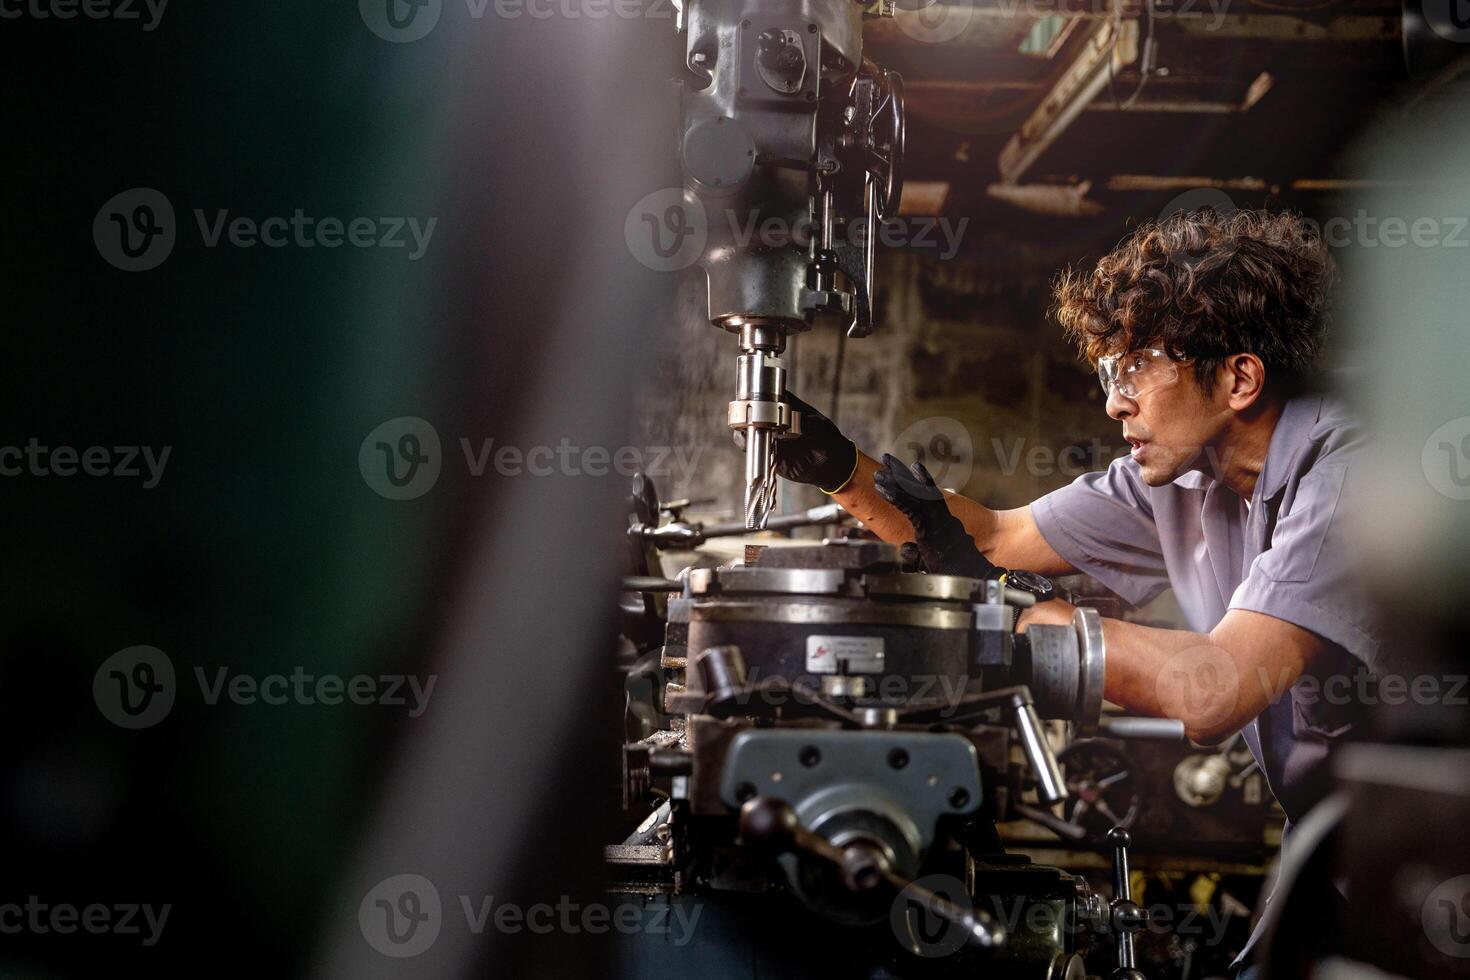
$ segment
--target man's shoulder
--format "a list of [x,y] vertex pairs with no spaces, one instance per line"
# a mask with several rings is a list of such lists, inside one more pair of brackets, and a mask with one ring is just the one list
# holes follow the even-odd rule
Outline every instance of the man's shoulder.
[[1344,464],[1357,458],[1367,446],[1367,429],[1361,417],[1343,397],[1330,393],[1314,393],[1296,397],[1304,402],[1303,409],[1311,414],[1310,424],[1306,426],[1303,450],[1299,455],[1303,468],[1311,468],[1321,464]]

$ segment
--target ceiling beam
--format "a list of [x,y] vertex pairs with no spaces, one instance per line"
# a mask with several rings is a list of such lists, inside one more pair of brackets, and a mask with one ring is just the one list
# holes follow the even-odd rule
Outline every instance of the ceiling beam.
[[1029,117],[1001,150],[997,163],[1001,184],[1016,184],[1034,162],[1067,128],[1108,82],[1111,63],[1113,71],[1137,60],[1137,21],[1123,21],[1116,28],[1112,20],[1099,20],[1090,24],[1074,59],[1066,67]]
[[[1115,16],[1111,4],[1072,0],[978,0],[974,3],[943,2],[916,11],[898,10],[894,17],[869,22],[864,29],[865,42],[881,47],[941,44],[945,46],[990,48],[1010,45],[1016,29],[1003,23],[1020,17],[1026,23],[1057,14],[1091,20],[1112,20]],[[1156,7],[1155,22],[1164,31],[1194,38],[1226,41],[1246,39],[1303,42],[1351,42],[1396,41],[1400,35],[1400,17],[1374,14],[1341,14],[1328,18],[1285,13],[1228,14],[1228,0],[1170,0],[1167,5],[1161,0]],[[1143,20],[1143,6],[1124,0],[1122,20]],[[953,35],[943,42],[933,41],[933,32],[923,24],[944,24]]]

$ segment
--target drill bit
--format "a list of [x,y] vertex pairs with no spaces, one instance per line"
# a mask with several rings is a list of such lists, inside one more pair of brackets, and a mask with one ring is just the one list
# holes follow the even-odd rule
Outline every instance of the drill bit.
[[752,426],[746,429],[746,482],[744,498],[745,520],[747,529],[764,529],[774,507],[777,485],[775,467],[776,461],[773,431]]

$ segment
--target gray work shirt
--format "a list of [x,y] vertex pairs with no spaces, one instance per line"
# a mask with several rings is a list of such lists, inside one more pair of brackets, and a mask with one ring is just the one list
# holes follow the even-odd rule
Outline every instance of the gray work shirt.
[[1146,602],[1171,585],[1193,631],[1208,633],[1230,609],[1252,610],[1295,624],[1337,645],[1311,664],[1287,694],[1276,677],[1238,677],[1238,684],[1263,683],[1273,701],[1243,733],[1273,792],[1291,821],[1298,821],[1329,789],[1328,754],[1333,742],[1349,737],[1365,709],[1364,684],[1381,669],[1381,631],[1360,584],[1353,487],[1362,481],[1365,442],[1362,430],[1332,398],[1311,392],[1287,400],[1272,436],[1250,505],[1207,472],[1191,471],[1163,487],[1148,487],[1131,457],[1115,460],[1106,471],[1088,474],[1033,503],[1031,510],[1042,535],[1058,554],[1134,604]]
[[[1384,672],[1382,630],[1359,580],[1358,529],[1364,516],[1357,504],[1365,463],[1363,431],[1334,400],[1315,393],[1288,399],[1270,440],[1264,466],[1249,504],[1206,472],[1190,471],[1164,487],[1148,487],[1131,457],[1117,460],[1105,472],[1089,474],[1033,503],[1032,513],[1043,536],[1058,554],[1136,605],[1146,602],[1171,585],[1192,629],[1203,634],[1213,629],[1231,608],[1263,613],[1307,629],[1335,645],[1312,663],[1287,693],[1280,690],[1279,679],[1239,677],[1237,683],[1262,683],[1273,700],[1242,733],[1288,820],[1282,847],[1288,847],[1290,829],[1330,788],[1329,752],[1334,743],[1350,738],[1368,708],[1363,679]],[[1263,919],[1232,966],[1248,961],[1262,933]]]
[[[1149,488],[1132,458],[1116,459],[1106,471],[1088,474],[1033,503],[1031,511],[1043,536],[1059,555],[1135,604],[1145,603],[1171,585],[1193,631],[1208,633],[1230,609],[1254,610],[1294,624],[1335,643],[1284,693],[1278,679],[1239,677],[1238,683],[1263,683],[1274,700],[1242,733],[1288,819],[1287,832],[1330,788],[1329,752],[1333,744],[1350,737],[1367,709],[1363,681],[1382,672],[1382,632],[1358,578],[1356,485],[1363,483],[1364,435],[1336,401],[1315,393],[1296,396],[1284,405],[1250,504],[1206,472],[1190,471],[1166,486]],[[1235,964],[1246,960],[1260,936],[1259,926]]]

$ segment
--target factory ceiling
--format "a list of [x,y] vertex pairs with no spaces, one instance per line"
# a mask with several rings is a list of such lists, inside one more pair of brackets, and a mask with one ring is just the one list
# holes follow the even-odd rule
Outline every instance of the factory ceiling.
[[1207,203],[1211,192],[1248,207],[1264,203],[1306,206],[1314,196],[1354,190],[1365,182],[1343,155],[1366,126],[1385,112],[1402,113],[1421,103],[1447,98],[1461,45],[1443,40],[1426,26],[1421,13],[1379,0],[1333,0],[1303,3],[1268,0],[1124,0],[1117,9],[1107,0],[944,0],[868,24],[866,57],[904,75],[908,113],[904,214],[1042,214],[1059,218],[1106,217],[1187,195],[1186,204]]

